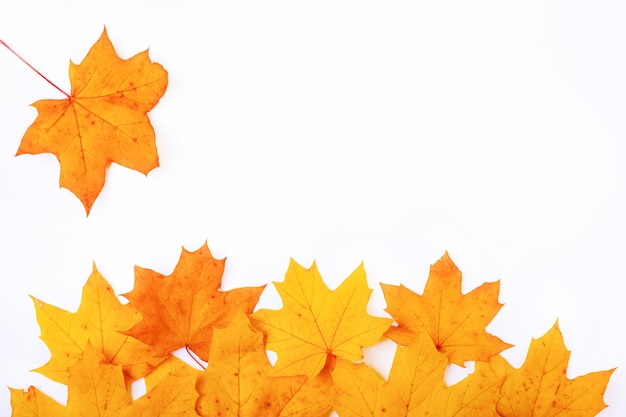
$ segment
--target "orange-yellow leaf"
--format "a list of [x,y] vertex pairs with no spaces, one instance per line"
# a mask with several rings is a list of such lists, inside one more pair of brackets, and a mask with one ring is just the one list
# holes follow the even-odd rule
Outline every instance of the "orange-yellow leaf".
[[207,361],[214,328],[227,326],[237,312],[252,312],[264,287],[255,287],[239,288],[228,291],[220,290],[225,261],[213,258],[206,243],[194,253],[183,249],[180,259],[172,274],[167,276],[148,269],[135,267],[135,285],[132,291],[124,295],[142,315],[143,319],[126,333],[156,348],[164,355],[183,347],[188,347],[203,360]]
[[128,380],[143,377],[165,358],[157,354],[153,348],[121,332],[129,329],[141,319],[141,315],[131,306],[121,304],[108,283],[97,270],[94,263],[93,270],[84,287],[81,303],[76,313],[71,313],[33,298],[37,318],[41,331],[41,338],[51,351],[51,359],[36,371],[58,382],[67,383],[68,367],[74,364],[81,356],[88,342],[104,355],[107,362],[122,365]]
[[388,305],[387,310],[399,325],[390,328],[385,335],[400,344],[407,345],[420,333],[425,332],[429,335],[439,351],[448,355],[450,362],[464,367],[464,362],[473,360],[488,361],[490,357],[512,346],[486,332],[486,327],[503,305],[498,302],[499,282],[486,283],[464,295],[461,291],[461,273],[446,252],[442,258],[431,267],[429,276],[423,295],[418,295],[402,285],[398,286],[381,284]]
[[499,402],[497,408],[502,417],[590,417],[594,416],[607,406],[602,398],[613,370],[594,372],[569,380],[566,375],[570,352],[566,348],[557,322],[544,336],[531,342],[527,358],[520,369],[510,368],[502,388],[502,398]]
[[445,356],[436,350],[427,334],[416,337],[413,343],[405,347],[398,346],[388,381],[387,383],[373,370],[362,363],[358,364],[339,359],[332,375],[338,392],[335,408],[340,417],[420,417],[424,416],[453,417],[497,416],[495,405],[497,401],[503,378],[495,373],[490,367],[483,363],[477,363],[474,373],[455,385],[447,387],[444,383],[444,375],[448,362]]
[[37,389],[31,386],[27,392],[11,388],[12,417],[68,417],[85,416],[118,417],[123,409],[130,404],[131,399],[126,387],[121,366],[103,363],[104,358],[102,354],[88,344],[81,358],[78,362],[69,368],[67,408],[62,406]]
[[322,417],[330,414],[332,403],[330,396],[332,384],[328,373],[324,373],[309,382],[304,375],[275,377],[269,375],[272,368],[267,358],[264,346],[262,333],[252,327],[247,317],[243,314],[238,314],[226,329],[216,329],[211,348],[211,354],[207,368],[198,378],[196,388],[200,396],[196,405],[196,412],[202,417],[213,416],[233,417],[238,416],[273,417]]
[[[192,377],[195,385],[195,380],[201,371],[192,367],[175,356],[171,354],[169,357],[144,378],[147,392],[152,390],[165,379],[171,376],[179,377],[183,378],[188,377]],[[193,390],[195,395],[195,387]]]
[[283,301],[283,308],[279,310],[259,310],[251,316],[254,325],[263,330],[266,336],[267,349],[277,352],[276,375],[306,375],[311,378],[318,374],[324,367],[327,362],[337,357],[353,360],[363,359],[362,347],[371,345],[379,341],[391,324],[391,320],[368,315],[366,310],[371,292],[367,285],[364,268],[361,264],[335,291],[330,291],[323,281],[314,262],[310,269],[306,269],[291,260],[284,282],[274,283]]
[[119,417],[165,417],[196,416],[194,409],[198,395],[195,389],[196,380],[200,372],[173,356],[170,357],[145,378],[147,393],[135,401],[123,410]]
[[163,95],[167,86],[167,73],[160,64],[152,63],[146,50],[124,61],[117,55],[108,37],[105,29],[100,38],[92,47],[81,64],[70,63],[69,75],[72,86],[70,97],[59,100],[41,100],[34,103],[39,115],[26,132],[16,154],[54,153],[61,164],[60,186],[68,189],[80,199],[88,214],[95,200],[104,186],[107,167],[113,162],[146,174],[159,165],[154,132],[147,115]]
[[62,416],[64,412],[63,406],[31,385],[26,392],[21,389],[10,388],[12,413],[11,417],[29,417]]

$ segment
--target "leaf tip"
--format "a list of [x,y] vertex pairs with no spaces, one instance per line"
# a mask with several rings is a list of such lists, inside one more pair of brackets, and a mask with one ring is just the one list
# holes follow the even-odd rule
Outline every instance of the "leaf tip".
[[36,307],[40,307],[40,308],[44,306],[44,302],[37,298],[31,295],[29,295],[29,296],[33,302]]

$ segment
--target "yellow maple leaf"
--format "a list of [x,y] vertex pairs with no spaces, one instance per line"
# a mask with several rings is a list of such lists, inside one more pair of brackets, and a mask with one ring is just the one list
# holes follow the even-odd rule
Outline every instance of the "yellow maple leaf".
[[437,350],[448,355],[450,362],[463,367],[465,361],[479,360],[486,361],[492,356],[512,346],[486,332],[485,328],[503,305],[498,302],[499,282],[486,283],[464,295],[461,291],[461,273],[446,252],[442,258],[431,267],[429,277],[422,295],[418,295],[402,285],[396,286],[381,283],[387,305],[387,310],[399,325],[390,328],[385,335],[400,344],[407,345],[420,333],[425,332],[430,336]]
[[495,405],[499,396],[499,391],[504,377],[499,375],[489,366],[483,363],[477,363],[475,371],[456,385],[448,386],[444,385],[444,375],[448,362],[445,356],[436,350],[428,336],[421,333],[410,345],[403,347],[398,345],[388,382],[365,364],[338,360],[332,375],[338,392],[335,409],[340,417],[382,417],[386,416],[401,417],[420,417],[424,416],[453,417],[498,416]]
[[16,155],[27,154],[54,153],[60,164],[60,186],[68,189],[80,199],[88,215],[95,200],[104,186],[107,167],[113,162],[146,174],[159,165],[154,132],[147,115],[163,95],[167,86],[167,73],[160,64],[150,62],[147,50],[124,61],[117,55],[108,37],[105,29],[100,38],[91,48],[81,64],[70,63],[69,73],[72,89],[67,98],[59,100],[39,100],[32,105],[38,110],[38,117],[26,131]]
[[97,270],[94,263],[92,272],[83,289],[81,303],[76,313],[71,313],[33,298],[37,318],[41,331],[41,338],[51,351],[51,358],[46,364],[34,370],[58,382],[67,383],[68,367],[76,362],[81,356],[88,342],[104,355],[108,362],[122,365],[128,381],[144,376],[165,359],[165,355],[160,355],[151,347],[121,332],[129,329],[142,319],[140,313],[131,306],[121,304],[108,283]]
[[78,362],[68,368],[68,396],[67,407],[64,407],[34,387],[30,386],[27,392],[16,389],[11,389],[12,417],[47,417],[51,416],[60,417],[92,416],[107,417],[118,417],[123,409],[130,404],[131,399],[125,385],[122,369],[120,365],[111,365],[103,363],[104,358],[102,354],[88,344]]
[[159,366],[158,383],[151,377],[151,383],[147,385],[148,393],[133,402],[126,386],[121,365],[113,365],[106,363],[106,358],[88,343],[81,357],[74,365],[68,367],[68,392],[67,407],[63,406],[31,385],[27,392],[16,389],[10,389],[11,395],[12,417],[65,417],[88,416],[111,417],[164,417],[195,416],[194,405],[197,398],[195,383],[199,371],[193,369],[176,359],[170,359]]
[[174,356],[170,356],[167,360],[162,363],[145,378],[146,389],[147,393],[133,402],[122,410],[119,417],[165,417],[196,416],[194,409],[198,395],[195,388],[196,381],[200,371],[191,367]]
[[305,376],[270,376],[271,367],[265,352],[262,333],[252,327],[248,318],[240,312],[226,329],[216,329],[211,346],[211,354],[207,368],[198,378],[196,386],[199,396],[196,405],[196,412],[203,417],[213,416],[298,417],[322,417],[330,414],[332,403],[330,396],[332,383],[329,374],[325,373],[308,381]]
[[571,380],[567,378],[566,374],[570,353],[566,348],[557,322],[545,335],[531,342],[526,360],[520,369],[508,368],[506,379],[502,387],[502,398],[498,403],[497,409],[501,417],[590,417],[594,416],[606,407],[603,397],[609,379],[614,369],[590,373]]
[[170,355],[167,359],[160,364],[144,378],[146,387],[146,391],[151,391],[159,384],[171,376],[183,378],[192,376],[195,384],[195,380],[201,371],[192,367],[180,359],[173,355]]
[[322,280],[315,263],[308,270],[291,260],[284,281],[274,284],[283,301],[282,310],[261,309],[252,315],[253,324],[262,330],[266,336],[267,349],[274,351],[278,354],[275,375],[306,375],[311,378],[318,374],[328,362],[337,357],[353,360],[363,359],[362,347],[371,345],[379,341],[392,322],[388,319],[367,315],[366,308],[371,292],[367,285],[365,274],[362,264],[333,291],[329,290]]
[[26,392],[21,389],[9,388],[11,397],[12,417],[63,416],[63,407],[53,399],[43,393],[33,386],[30,386]]

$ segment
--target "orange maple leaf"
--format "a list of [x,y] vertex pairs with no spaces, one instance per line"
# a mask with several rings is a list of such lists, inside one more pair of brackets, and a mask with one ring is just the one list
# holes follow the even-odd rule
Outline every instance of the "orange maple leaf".
[[167,73],[160,64],[150,62],[147,50],[124,61],[117,55],[108,37],[105,29],[100,38],[92,47],[81,64],[70,63],[69,75],[72,86],[71,94],[64,100],[39,100],[32,105],[38,110],[38,117],[26,131],[16,155],[27,154],[54,153],[60,164],[60,186],[68,189],[80,199],[88,215],[95,200],[104,186],[107,167],[113,162],[146,174],[159,165],[154,132],[147,115],[163,95],[167,86]]
[[401,345],[408,345],[421,331],[429,334],[438,351],[448,354],[450,362],[464,367],[464,362],[474,360],[487,361],[492,356],[512,346],[485,331],[486,327],[503,305],[498,302],[499,282],[486,283],[464,295],[461,291],[461,273],[446,252],[442,258],[431,267],[429,277],[422,295],[418,295],[402,285],[396,286],[380,283],[388,306],[386,311],[390,313],[398,324],[387,331],[385,335]]
[[130,404],[131,398],[126,388],[121,365],[104,364],[104,356],[88,343],[79,361],[68,368],[69,375],[68,382],[68,396],[67,407],[64,407],[34,387],[30,386],[27,392],[16,389],[11,389],[12,417],[46,417],[50,416],[61,417],[66,416],[70,417],[83,416],[118,417],[123,408]]
[[331,391],[332,383],[328,372],[308,381],[304,375],[292,376],[270,376],[271,366],[266,356],[262,332],[252,327],[248,318],[240,312],[226,329],[216,329],[211,346],[211,354],[207,368],[198,378],[196,386],[199,396],[196,405],[196,413],[204,417],[211,416],[302,417],[320,417],[329,415],[332,407]]
[[122,365],[128,381],[144,376],[165,359],[162,355],[158,355],[155,349],[121,332],[129,329],[142,319],[140,313],[129,305],[121,305],[109,284],[97,270],[94,263],[93,270],[84,287],[80,305],[76,313],[71,313],[33,298],[37,318],[41,331],[41,338],[51,351],[51,359],[36,371],[58,382],[67,383],[68,367],[74,364],[81,356],[88,342],[103,354],[107,362]]
[[566,374],[570,353],[566,348],[557,322],[545,335],[531,342],[526,360],[520,369],[508,367],[506,379],[502,387],[502,399],[498,402],[497,409],[500,416],[505,417],[590,417],[594,416],[606,407],[603,397],[609,379],[614,369],[590,373],[571,380],[567,378]]
[[477,362],[475,371],[456,385],[448,386],[444,385],[444,376],[448,362],[446,357],[435,349],[428,335],[422,333],[407,347],[398,346],[389,377],[387,382],[373,370],[364,364],[339,360],[333,373],[333,378],[338,391],[335,409],[340,417],[382,417],[386,416],[401,417],[418,417],[432,415],[444,417],[480,417],[498,416],[495,405],[498,399],[503,377],[484,363]]
[[352,360],[363,359],[362,347],[371,345],[379,341],[392,322],[392,320],[368,315],[366,309],[371,292],[367,285],[365,274],[362,264],[334,291],[330,291],[321,278],[315,263],[307,270],[291,259],[284,282],[275,282],[275,286],[283,301],[283,308],[279,310],[259,310],[251,316],[254,325],[263,330],[266,336],[267,348],[276,352],[279,356],[275,365],[277,375],[306,375],[311,378],[318,374],[324,367],[327,361],[332,361],[336,357]]
[[164,355],[184,347],[190,349],[203,360],[207,361],[214,328],[227,326],[237,312],[252,313],[264,286],[239,288],[228,291],[220,291],[221,279],[224,271],[225,259],[219,260],[213,258],[206,243],[194,253],[183,249],[179,261],[171,275],[165,276],[152,270],[135,266],[135,285],[132,291],[124,295],[137,310],[142,314],[143,319],[125,333],[155,347]]

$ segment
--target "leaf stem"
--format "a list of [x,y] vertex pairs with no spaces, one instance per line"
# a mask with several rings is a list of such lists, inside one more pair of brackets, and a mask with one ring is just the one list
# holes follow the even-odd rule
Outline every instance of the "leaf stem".
[[0,43],[4,46],[18,58],[30,68],[34,71],[51,85],[63,94],[68,98],[71,96],[51,81],[39,71],[23,58],[7,44],[1,39],[0,38]]
[[194,353],[190,350],[188,346],[185,346],[185,349],[190,357],[204,370],[206,370],[206,366],[197,358],[196,357]]

